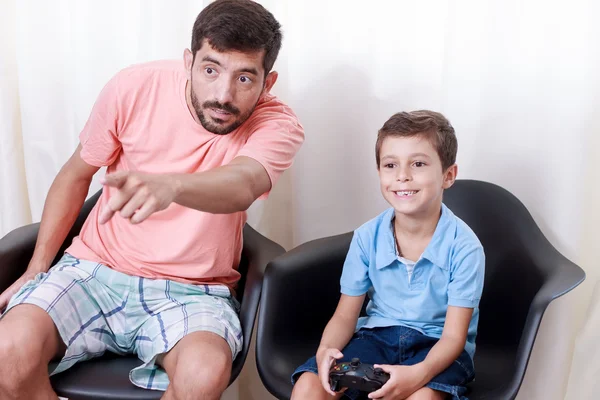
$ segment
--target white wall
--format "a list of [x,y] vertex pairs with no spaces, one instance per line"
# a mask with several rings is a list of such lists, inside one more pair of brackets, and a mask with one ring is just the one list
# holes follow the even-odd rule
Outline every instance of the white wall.
[[[564,399],[575,342],[581,355],[591,352],[591,336],[600,322],[598,305],[589,307],[592,290],[600,271],[595,255],[599,177],[592,159],[597,158],[599,124],[595,115],[599,107],[600,28],[595,19],[600,13],[599,3],[585,0],[563,1],[522,0],[466,1],[434,1],[262,0],[284,25],[284,45],[277,67],[281,76],[274,90],[296,110],[306,129],[307,138],[292,170],[287,172],[267,203],[257,203],[250,212],[250,223],[288,248],[314,238],[351,230],[386,207],[379,193],[373,151],[376,131],[394,111],[428,108],[444,112],[456,128],[459,141],[459,177],[486,180],[505,186],[523,201],[552,243],[564,254],[584,267],[590,277],[584,286],[554,303],[545,317],[519,399]],[[135,62],[160,58],[179,58],[188,43],[192,22],[204,1],[106,1],[102,2],[6,0],[0,4],[0,119],[0,235],[19,225],[38,219],[51,181],[76,144],[77,136],[102,85],[116,70]],[[254,361],[250,356],[237,389],[232,389],[229,399],[268,399],[254,372]],[[572,372],[568,398],[585,399],[586,382]],[[583,356],[575,357],[573,371],[600,371],[597,360],[592,366]]]

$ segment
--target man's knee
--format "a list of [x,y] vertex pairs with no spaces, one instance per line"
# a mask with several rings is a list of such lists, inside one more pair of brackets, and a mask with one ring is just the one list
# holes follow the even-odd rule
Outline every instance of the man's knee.
[[232,365],[231,352],[228,346],[224,340],[211,337],[205,342],[206,335],[197,335],[196,340],[189,338],[180,342],[181,346],[178,350],[175,368],[166,358],[166,366],[170,365],[166,372],[170,375],[171,389],[176,399],[182,400],[202,398],[211,399],[219,399],[223,392],[227,388],[230,378]]
[[443,400],[447,398],[446,394],[442,392],[438,391],[432,389],[427,387],[423,387],[411,395],[405,400]]
[[220,357],[216,357],[209,363],[196,362],[183,364],[177,368],[175,375],[171,381],[172,390],[176,400],[183,400],[203,398],[210,399],[219,399],[229,383],[229,379],[231,372],[231,363],[224,362]]
[[32,375],[47,367],[48,362],[60,351],[62,343],[54,325],[48,315],[39,307],[31,305],[19,305],[9,311],[0,321],[0,368],[0,385],[17,385],[26,381]]

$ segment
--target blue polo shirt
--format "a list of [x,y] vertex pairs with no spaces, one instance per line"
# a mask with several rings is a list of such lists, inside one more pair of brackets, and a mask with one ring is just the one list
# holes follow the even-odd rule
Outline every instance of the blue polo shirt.
[[355,230],[345,262],[341,279],[341,293],[351,296],[359,296],[368,292],[370,300],[367,309],[367,316],[359,318],[356,329],[402,325],[416,330],[428,336],[440,338],[442,333],[448,306],[474,308],[473,315],[470,322],[465,350],[473,357],[475,350],[475,342],[479,313],[478,306],[483,289],[485,262],[483,247],[472,230],[448,208],[442,204],[442,212],[431,241],[415,264],[410,278],[406,266],[397,254],[392,225],[394,209],[389,209]]

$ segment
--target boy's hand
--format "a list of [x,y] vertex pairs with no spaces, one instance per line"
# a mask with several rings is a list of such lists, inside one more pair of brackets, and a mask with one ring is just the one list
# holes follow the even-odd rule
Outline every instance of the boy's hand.
[[425,374],[423,370],[417,365],[410,366],[396,365],[379,365],[375,364],[373,368],[380,368],[391,375],[389,379],[380,389],[369,394],[368,397],[372,399],[391,400],[396,399],[405,399],[424,386],[428,382],[424,382]]
[[329,373],[332,366],[336,360],[342,358],[343,354],[337,349],[331,348],[320,348],[317,352],[316,359],[318,370],[318,374],[324,389],[328,393],[334,397],[336,393],[331,390],[329,380]]

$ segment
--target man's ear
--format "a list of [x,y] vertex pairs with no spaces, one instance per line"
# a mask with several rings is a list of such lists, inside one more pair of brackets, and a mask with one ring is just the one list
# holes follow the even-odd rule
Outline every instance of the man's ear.
[[272,71],[266,76],[265,80],[265,84],[263,89],[263,93],[269,93],[271,89],[274,85],[276,82],[278,77],[278,73],[276,71]]
[[193,54],[190,50],[186,48],[184,51],[183,58],[184,62],[184,66],[188,80],[191,80],[191,73],[194,60]]
[[444,175],[443,188],[446,189],[450,188],[454,183],[456,179],[458,170],[457,164],[454,164],[448,168],[444,173]]

